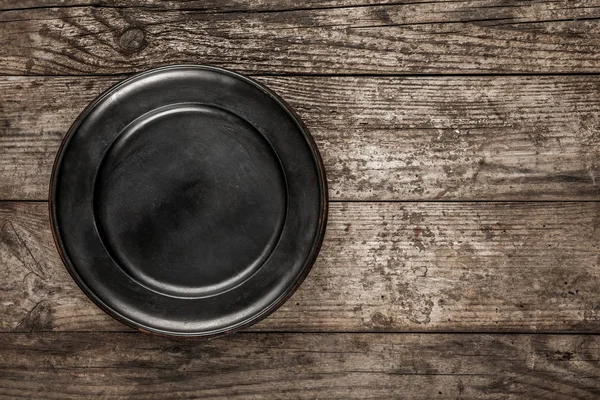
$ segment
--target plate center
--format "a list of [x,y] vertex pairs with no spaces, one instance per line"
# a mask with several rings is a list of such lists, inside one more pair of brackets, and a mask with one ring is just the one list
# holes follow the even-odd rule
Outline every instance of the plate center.
[[97,228],[108,251],[123,270],[142,285],[164,294],[180,297],[204,297],[223,292],[241,283],[261,266],[276,246],[286,215],[286,184],[279,160],[269,143],[252,125],[234,114],[209,106],[181,104],[164,107],[140,117],[121,132],[104,157],[97,174],[94,193],[94,211]]

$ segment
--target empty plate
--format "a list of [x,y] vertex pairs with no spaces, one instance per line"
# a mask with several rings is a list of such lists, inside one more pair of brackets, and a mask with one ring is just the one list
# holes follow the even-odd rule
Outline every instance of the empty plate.
[[314,262],[323,239],[327,210],[327,193],[324,169],[316,146],[307,129],[284,101],[263,85],[233,72],[214,67],[184,65],[159,68],[136,75],[116,85],[100,96],[79,116],[64,139],[57,156],[51,181],[50,206],[52,229],[63,261],[76,282],[99,307],[126,324],[143,330],[170,335],[211,336],[242,328],[263,318],[283,303],[305,278]]

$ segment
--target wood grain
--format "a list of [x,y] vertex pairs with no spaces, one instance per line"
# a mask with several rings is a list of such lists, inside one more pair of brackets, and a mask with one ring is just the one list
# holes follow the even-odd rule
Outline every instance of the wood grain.
[[[455,77],[451,78],[283,77],[257,77],[289,101],[305,121],[315,137],[325,162],[331,199],[340,200],[599,200],[600,193],[600,76],[574,77]],[[95,96],[122,78],[115,77],[3,77],[0,83],[0,199],[25,200],[46,200],[53,161],[61,139],[74,119]]]
[[600,337],[569,335],[468,335],[436,334],[430,335],[328,334],[236,334],[230,337],[210,341],[170,339],[135,333],[48,333],[44,334],[0,334],[0,398],[73,399],[91,398],[130,399],[189,399],[193,398],[262,399],[382,399],[514,399],[533,398],[556,399],[597,399],[600,394]]
[[[315,267],[297,293],[281,309],[252,329],[265,331],[376,332],[494,331],[531,332],[597,332],[600,328],[600,203],[545,203],[332,203],[325,242]],[[128,330],[97,309],[74,284],[58,258],[49,229],[46,203],[0,203],[0,331],[49,331]]]
[[[161,10],[188,10],[192,9],[197,11],[214,12],[274,11],[284,11],[323,8],[356,7],[366,7],[374,5],[391,4],[398,3],[393,0],[305,0],[301,2],[294,0],[167,0],[21,0],[17,3],[13,0],[0,0],[0,10],[19,10],[35,8],[68,7],[88,6],[99,7],[144,8],[149,8]],[[411,0],[412,3],[431,2],[431,0]],[[477,2],[483,4],[491,2],[487,0]]]
[[[304,0],[165,0],[0,0],[0,101],[0,399],[30,398],[43,399],[323,398],[508,399],[596,399],[600,397],[600,334],[600,307],[600,136],[600,76],[576,74],[600,74],[600,4],[594,0],[517,1],[495,0]],[[162,338],[133,332],[96,308],[75,285],[59,259],[50,233],[46,203],[9,202],[5,200],[46,200],[51,166],[61,139],[79,113],[96,95],[128,74],[161,65],[180,62],[218,65],[253,75],[289,100],[313,132],[325,160],[332,200],[327,234],[320,258],[305,283],[283,307],[249,331],[210,341]],[[473,332],[509,332],[525,334],[486,334]]]
[[338,7],[330,8],[207,12],[201,3],[192,3],[185,10],[155,9],[148,7],[68,7],[23,9],[0,12],[0,74],[12,75],[31,74],[122,74],[166,64],[188,62],[217,65],[251,73],[298,74],[383,74],[596,73],[600,72],[600,8],[596,1],[528,1],[510,2],[494,0],[490,1],[464,1],[412,2],[360,7]]

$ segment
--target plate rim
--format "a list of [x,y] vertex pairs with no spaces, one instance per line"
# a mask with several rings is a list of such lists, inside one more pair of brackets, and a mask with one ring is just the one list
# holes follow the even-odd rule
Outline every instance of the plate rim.
[[[226,68],[207,65],[188,63],[180,63],[161,66],[138,72],[110,86],[95,97],[80,113],[68,129],[56,152],[49,183],[48,198],[48,207],[50,224],[53,240],[61,260],[65,268],[82,292],[99,308],[114,319],[136,330],[157,335],[171,337],[200,337],[211,338],[230,334],[251,326],[264,319],[283,305],[296,291],[304,281],[314,266],[324,240],[329,210],[329,198],[325,167],[322,158],[315,141],[308,128],[293,108],[280,96],[265,84],[252,78]],[[62,162],[65,148],[82,123],[95,108],[99,104],[112,93],[132,82],[140,78],[165,71],[178,69],[193,69],[211,71],[224,74],[246,82],[266,94],[278,104],[292,119],[302,134],[307,143],[316,167],[320,194],[318,227],[309,253],[300,274],[276,299],[259,312],[231,326],[211,331],[189,332],[179,332],[153,328],[141,322],[132,320],[106,304],[83,280],[74,267],[66,253],[65,247],[60,238],[54,199],[56,193],[57,171]]]

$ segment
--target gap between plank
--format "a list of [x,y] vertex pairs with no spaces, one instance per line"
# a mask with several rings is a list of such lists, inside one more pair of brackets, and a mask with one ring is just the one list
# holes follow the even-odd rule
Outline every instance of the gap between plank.
[[[233,14],[238,13],[242,14],[261,13],[281,13],[303,11],[317,11],[343,9],[377,7],[386,7],[427,4],[436,4],[441,2],[439,1],[421,1],[395,2],[368,4],[362,4],[331,6],[309,7],[302,7],[275,9],[239,10],[218,10],[207,8],[186,8],[168,9],[151,6],[141,5],[133,6],[117,5],[97,4],[38,6],[4,9],[0,9],[0,12],[23,11],[58,8],[68,9],[73,8],[101,8],[124,9],[138,9],[149,10],[157,12],[202,12],[206,14]],[[446,0],[445,3],[460,3],[465,0]]]
[[[266,334],[297,335],[395,335],[399,336],[418,335],[482,335],[527,336],[560,335],[563,336],[600,336],[600,332],[558,331],[534,331],[530,332],[514,331],[310,331],[300,330],[296,331],[286,330],[267,330],[253,331],[246,330],[233,332],[231,335],[251,335]],[[206,337],[160,335],[136,330],[132,329],[128,330],[114,330],[108,331],[86,330],[59,330],[9,331],[0,331],[0,335],[21,335],[54,334],[58,335],[74,333],[83,334],[143,334],[152,336],[173,338],[174,339],[206,340]],[[230,335],[225,335],[207,339],[209,340],[229,337]]]
[[[550,77],[573,76],[600,76],[600,71],[598,72],[562,72],[544,73],[534,72],[502,73],[395,73],[383,73],[379,74],[367,73],[290,73],[283,72],[279,73],[255,73],[239,72],[248,77],[331,77],[346,77],[350,78],[354,77],[375,78],[383,77],[420,78],[433,78],[438,77],[442,78],[455,77]],[[52,74],[54,75],[34,74],[27,75],[19,74],[0,74],[0,79],[9,78],[63,78],[67,77],[80,78],[109,77],[128,77],[138,73],[152,69],[170,65],[211,65],[209,64],[181,63],[158,65],[157,66],[128,73],[84,74]],[[238,71],[234,68],[230,68],[224,67],[233,71]]]
[[[488,200],[476,199],[470,200],[466,199],[462,200],[450,199],[446,200],[442,199],[429,199],[388,200],[358,200],[352,199],[348,200],[344,199],[329,199],[327,203],[600,203],[600,200],[591,200],[587,199],[577,200],[562,200],[542,199],[536,200],[526,199],[522,200],[516,199],[496,199]],[[46,199],[0,199],[0,203],[47,203],[50,201]]]

